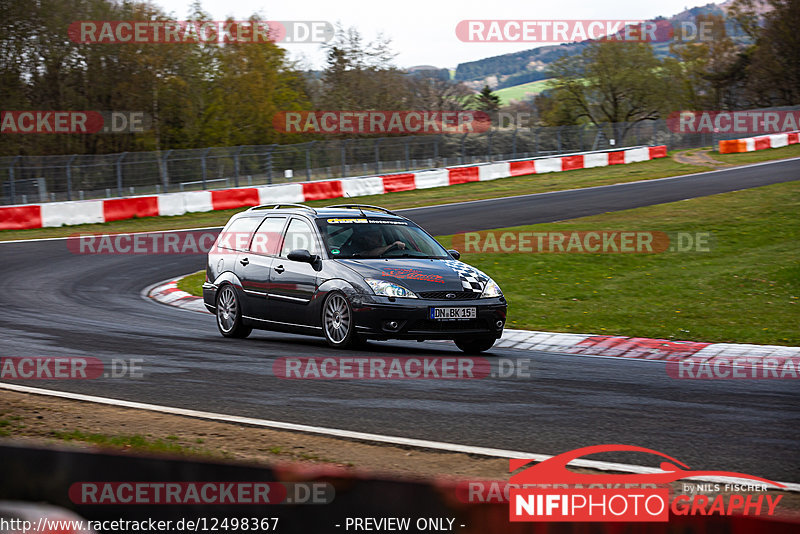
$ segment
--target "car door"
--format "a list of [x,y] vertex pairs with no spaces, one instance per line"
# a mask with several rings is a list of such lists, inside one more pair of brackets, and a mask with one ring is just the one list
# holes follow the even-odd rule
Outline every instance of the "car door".
[[251,316],[258,319],[268,319],[268,297],[270,278],[273,261],[279,250],[282,233],[287,220],[287,216],[269,216],[264,219],[255,231],[247,251],[240,254],[237,263],[237,273],[242,283]]
[[317,272],[310,263],[293,261],[287,258],[288,253],[297,249],[306,249],[313,255],[320,255],[319,241],[314,226],[303,218],[293,217],[286,228],[279,255],[273,261],[269,286],[269,320],[300,325],[317,325],[318,321],[309,316],[310,303],[317,289]]

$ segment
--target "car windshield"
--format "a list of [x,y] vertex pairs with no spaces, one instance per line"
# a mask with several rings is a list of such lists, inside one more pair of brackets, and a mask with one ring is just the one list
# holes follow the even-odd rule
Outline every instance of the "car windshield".
[[449,257],[445,249],[434,239],[413,223],[404,220],[362,217],[358,218],[338,218],[318,219],[317,223],[329,254],[333,258],[376,258],[403,257],[444,259]]

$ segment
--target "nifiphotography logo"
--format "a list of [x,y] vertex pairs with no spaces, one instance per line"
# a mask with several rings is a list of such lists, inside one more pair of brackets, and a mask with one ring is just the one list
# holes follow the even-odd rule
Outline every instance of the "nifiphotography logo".
[[[748,494],[727,496],[720,494],[710,500],[707,495],[678,493],[670,501],[670,490],[667,484],[691,477],[724,477],[738,480],[724,485],[726,491],[742,491],[765,492],[768,486],[783,488],[782,484],[748,474],[725,471],[695,471],[676,459],[654,450],[636,446],[609,444],[580,448],[550,458],[509,477],[509,520],[515,522],[572,522],[576,521],[615,522],[667,522],[672,515],[749,515],[772,516],[782,496]],[[601,475],[572,472],[566,467],[569,462],[583,456],[604,452],[640,452],[657,455],[667,460],[660,463],[661,472],[640,474],[623,474]],[[512,459],[509,466],[512,472],[534,461],[527,459]]]

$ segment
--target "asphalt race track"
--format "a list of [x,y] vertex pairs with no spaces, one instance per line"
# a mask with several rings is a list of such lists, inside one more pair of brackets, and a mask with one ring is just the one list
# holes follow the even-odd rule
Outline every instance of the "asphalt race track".
[[[145,378],[74,381],[19,381],[19,384],[177,407],[366,432],[555,455],[577,447],[607,443],[639,445],[663,451],[697,469],[737,471],[787,482],[800,482],[797,446],[800,441],[800,386],[796,380],[765,380],[695,381],[670,379],[662,362],[591,358],[493,349],[493,356],[532,359],[532,378],[466,380],[362,381],[281,380],[271,375],[271,361],[282,356],[340,356],[344,353],[327,348],[322,339],[255,331],[248,340],[228,340],[219,336],[212,316],[188,312],[144,300],[139,294],[146,285],[204,268],[203,256],[76,255],[68,251],[64,239],[0,244],[0,340],[3,356],[93,356],[103,360],[141,358]],[[405,212],[435,235],[556,220],[800,179],[800,159],[670,179],[411,210]],[[460,355],[449,343],[373,342],[357,355]]]

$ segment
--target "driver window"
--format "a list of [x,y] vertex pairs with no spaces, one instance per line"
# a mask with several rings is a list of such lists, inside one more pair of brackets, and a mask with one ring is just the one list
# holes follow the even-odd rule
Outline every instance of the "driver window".
[[291,250],[302,249],[306,249],[313,255],[318,255],[319,251],[317,245],[316,238],[311,226],[305,221],[301,219],[292,219],[287,229],[281,251],[280,256],[285,258]]

